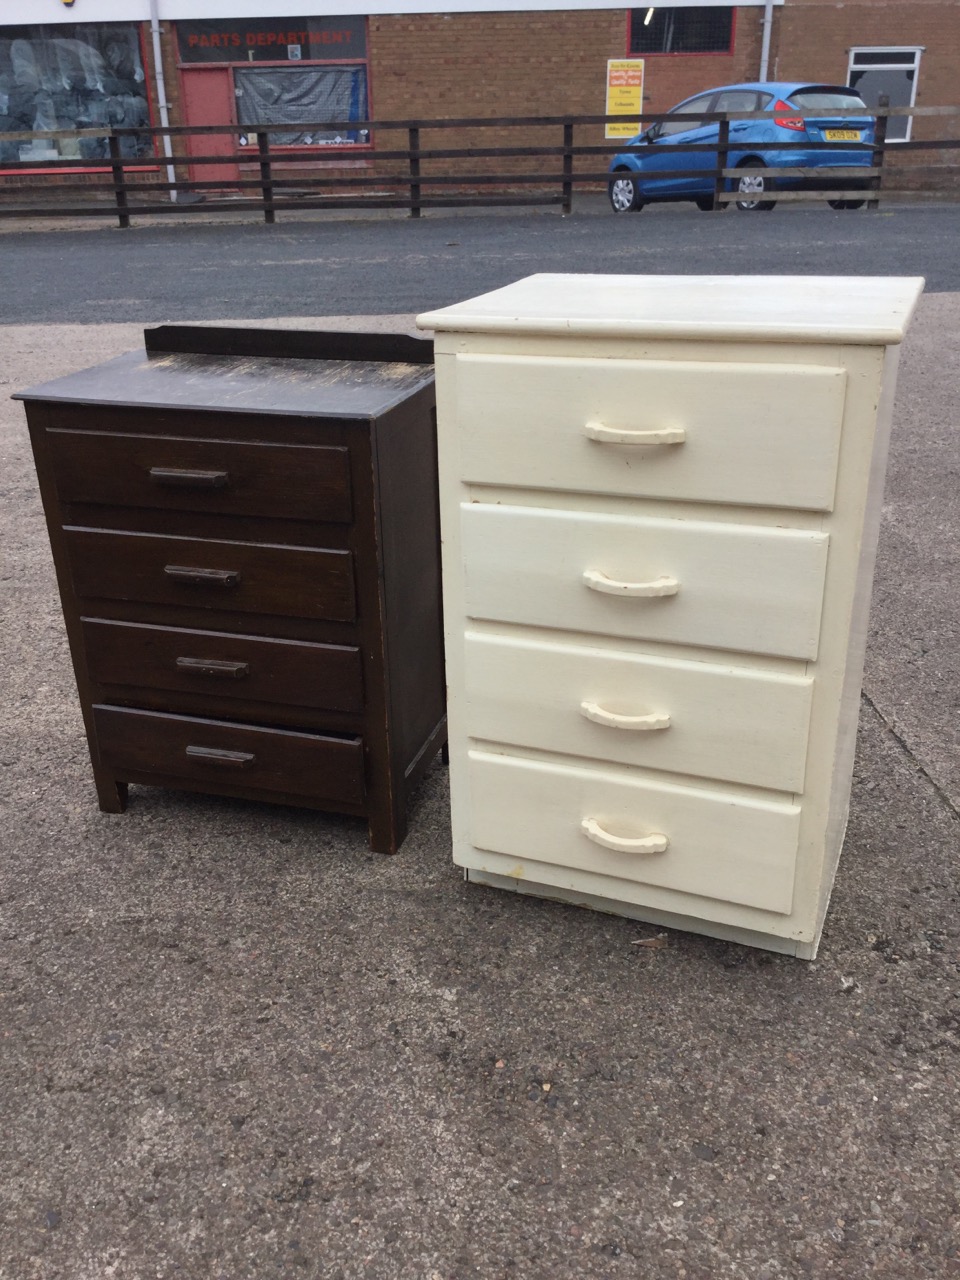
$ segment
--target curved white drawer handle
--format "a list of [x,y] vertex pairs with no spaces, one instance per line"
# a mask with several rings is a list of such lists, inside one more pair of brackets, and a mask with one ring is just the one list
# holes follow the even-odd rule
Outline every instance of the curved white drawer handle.
[[661,713],[653,713],[635,716],[619,714],[605,709],[595,702],[583,701],[580,705],[580,712],[585,718],[605,726],[621,729],[634,730],[659,730],[668,728],[671,722],[669,714]]
[[593,819],[585,818],[581,824],[582,831],[594,843],[618,852],[655,854],[666,852],[670,841],[665,835],[658,833],[639,838],[628,838],[615,836],[605,830]]
[[584,425],[583,432],[587,437],[597,442],[629,445],[652,446],[684,443],[686,431],[682,428],[666,428],[643,430],[634,430],[609,427],[594,420]]
[[584,583],[591,589],[602,593],[632,597],[663,597],[676,595],[679,589],[679,581],[671,576],[663,576],[648,582],[637,583],[616,580],[597,570],[586,569],[582,576]]

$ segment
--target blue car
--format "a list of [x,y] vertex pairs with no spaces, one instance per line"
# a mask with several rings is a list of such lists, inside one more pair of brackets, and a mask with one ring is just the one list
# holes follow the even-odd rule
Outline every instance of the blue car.
[[[671,109],[679,118],[656,124],[630,141],[627,149],[615,156],[610,166],[609,200],[615,213],[638,211],[648,202],[692,199],[704,212],[713,208],[714,176],[659,176],[662,172],[708,170],[717,164],[717,151],[672,150],[674,145],[716,143],[720,126],[693,118],[688,124],[683,117],[712,112],[768,111],[769,119],[731,120],[727,168],[805,167],[872,166],[870,151],[845,149],[843,143],[873,143],[875,121],[857,92],[847,87],[804,83],[766,82],[722,86],[697,94]],[[774,209],[776,201],[770,198],[774,190],[810,186],[810,180],[797,177],[773,178],[749,172],[738,181],[728,178],[727,190],[740,192],[737,208],[756,212]],[[836,150],[777,149],[775,143],[804,141],[837,143]],[[849,178],[834,180],[834,190],[868,186],[865,181]],[[833,208],[860,208],[865,200],[829,200]],[[838,109],[863,111],[859,116],[835,116]],[[798,118],[793,112],[817,112],[814,118]],[[655,142],[658,149],[646,149]]]

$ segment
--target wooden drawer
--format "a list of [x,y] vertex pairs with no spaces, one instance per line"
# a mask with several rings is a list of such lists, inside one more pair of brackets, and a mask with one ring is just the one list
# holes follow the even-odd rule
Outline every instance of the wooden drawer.
[[467,632],[465,650],[465,730],[473,738],[795,792],[802,792],[813,679],[710,663],[663,659],[628,652],[503,637]]
[[350,622],[357,618],[352,555],[347,551],[169,537],[68,527],[65,531],[71,572],[78,596],[85,599],[112,599],[237,612]]
[[464,503],[461,510],[466,612],[470,617],[807,659],[816,657],[825,574],[828,534],[737,524],[582,513],[552,509]]
[[197,695],[227,696],[250,702],[358,713],[363,711],[362,657],[357,647],[258,638],[250,636],[100,620],[82,619],[88,666],[92,679],[102,687],[144,688]]
[[463,478],[467,482],[818,510],[832,510],[845,394],[846,372],[840,368],[779,364],[458,355],[456,359],[456,396]]
[[[622,777],[617,774],[471,751],[469,761],[470,839],[475,847],[518,859],[513,875],[537,880],[535,863],[550,864],[789,915],[792,908],[794,877],[798,849],[800,809],[794,805],[757,802],[720,791],[710,792]],[[609,848],[595,841],[611,837],[612,841],[647,842],[655,848]],[[594,839],[584,830],[584,823],[593,824]],[[482,867],[482,854],[473,864]]]
[[203,719],[96,705],[93,709],[100,757],[122,779],[132,774],[184,779],[192,783],[221,784],[263,792],[318,798],[353,805],[361,804],[365,795],[362,740],[358,737],[338,738]]
[[352,509],[348,448],[337,447],[248,443],[226,440],[202,440],[134,434],[101,433],[58,428],[47,431],[58,496],[62,502],[292,519],[350,522]]

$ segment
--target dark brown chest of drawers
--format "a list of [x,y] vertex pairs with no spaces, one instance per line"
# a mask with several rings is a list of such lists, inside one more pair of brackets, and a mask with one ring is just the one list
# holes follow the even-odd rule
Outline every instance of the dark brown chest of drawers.
[[145,349],[23,393],[101,809],[122,812],[130,782],[331,810],[368,818],[371,848],[394,853],[405,835],[408,794],[445,742],[445,727],[432,343],[412,337],[165,325],[145,332]]

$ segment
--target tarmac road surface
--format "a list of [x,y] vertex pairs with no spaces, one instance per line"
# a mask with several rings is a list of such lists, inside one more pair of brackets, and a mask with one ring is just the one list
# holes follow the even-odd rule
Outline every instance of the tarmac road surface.
[[640,214],[615,216],[601,197],[580,197],[569,219],[550,209],[483,215],[470,211],[434,212],[416,221],[396,214],[362,216],[281,214],[272,228],[247,213],[204,222],[202,214],[120,230],[106,221],[78,220],[64,228],[48,221],[42,233],[13,222],[0,222],[0,323],[91,323],[407,313],[447,305],[537,272],[696,274],[865,274],[926,276],[928,292],[960,291],[960,204],[889,207],[874,211],[831,211],[827,206],[781,207],[768,213],[703,214],[684,204],[645,208]]

